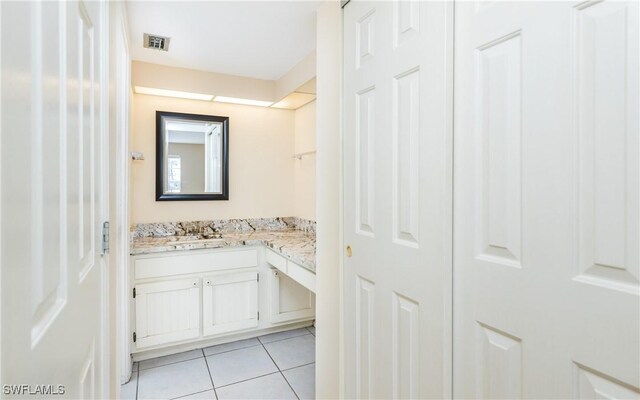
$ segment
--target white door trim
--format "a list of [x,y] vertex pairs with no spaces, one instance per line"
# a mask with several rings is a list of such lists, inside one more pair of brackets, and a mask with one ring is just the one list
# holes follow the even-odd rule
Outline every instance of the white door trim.
[[132,369],[130,342],[130,305],[131,297],[129,286],[130,267],[129,262],[129,167],[130,160],[129,153],[130,93],[130,67],[129,40],[126,10],[121,3],[117,3],[115,7],[116,29],[114,40],[122,40],[123,49],[118,42],[111,44],[116,48],[115,73],[115,119],[116,126],[113,132],[115,136],[115,164],[111,168],[110,172],[114,177],[114,211],[111,229],[114,244],[112,268],[116,268],[116,324],[117,340],[116,357],[118,376],[112,379],[118,379],[118,384],[123,384],[130,380]]
[[[100,191],[102,208],[100,221],[108,221],[109,217],[109,113],[109,21],[109,6],[107,1],[100,1],[101,15],[100,39],[102,43],[100,47],[101,59],[100,71],[101,97],[101,115],[105,116],[101,119],[100,136],[101,146],[100,161],[102,165],[99,186],[104,190]],[[109,289],[110,285],[109,278],[109,255],[103,253],[100,266],[102,277],[102,299],[101,303],[102,323],[101,336],[102,350],[102,374],[103,374],[101,391],[103,398],[110,398],[110,382],[109,378],[110,364],[110,351],[109,334],[110,330],[109,305]],[[103,251],[101,242],[99,251]]]

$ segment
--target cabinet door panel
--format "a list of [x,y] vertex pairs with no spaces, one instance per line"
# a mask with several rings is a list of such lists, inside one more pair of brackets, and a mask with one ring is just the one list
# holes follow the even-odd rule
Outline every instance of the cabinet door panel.
[[270,321],[273,323],[278,323],[301,319],[311,319],[315,314],[315,295],[310,291],[286,275],[274,269],[271,269],[269,275],[270,309]]
[[136,347],[139,348],[152,346],[189,339],[198,338],[200,325],[199,320],[199,282],[198,278],[186,279],[135,285],[136,295],[135,301],[136,309]]
[[258,271],[222,274],[209,276],[204,278],[203,293],[203,332],[205,336],[213,335],[251,328],[258,326]]

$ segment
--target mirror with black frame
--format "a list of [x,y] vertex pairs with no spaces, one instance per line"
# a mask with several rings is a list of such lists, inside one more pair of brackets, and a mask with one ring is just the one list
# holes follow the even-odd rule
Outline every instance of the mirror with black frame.
[[194,200],[228,200],[229,196],[228,189],[228,137],[229,133],[228,124],[229,117],[156,111],[156,201]]

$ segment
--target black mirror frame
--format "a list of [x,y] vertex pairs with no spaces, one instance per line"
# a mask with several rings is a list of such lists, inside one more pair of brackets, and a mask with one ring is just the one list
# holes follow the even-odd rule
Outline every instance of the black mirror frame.
[[[174,112],[156,111],[156,201],[196,201],[229,200],[229,117],[206,115],[179,113]],[[162,130],[162,117],[168,117],[176,119],[182,119],[221,122],[223,126],[222,139],[222,153],[223,158],[222,167],[222,193],[186,194],[182,194],[164,193],[164,175],[165,171],[164,150],[164,138]]]

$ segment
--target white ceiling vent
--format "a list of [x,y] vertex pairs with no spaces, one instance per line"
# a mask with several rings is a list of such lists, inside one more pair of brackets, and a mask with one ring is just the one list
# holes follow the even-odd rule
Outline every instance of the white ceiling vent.
[[168,51],[169,46],[170,38],[157,35],[147,34],[149,33],[144,33],[143,38],[143,44],[144,48],[157,49],[155,50]]

